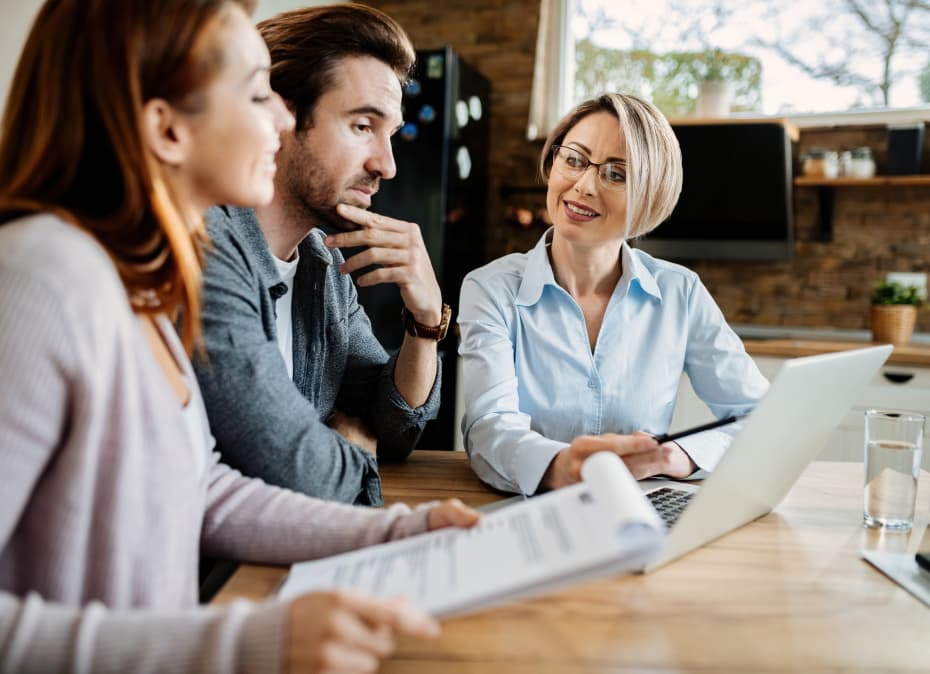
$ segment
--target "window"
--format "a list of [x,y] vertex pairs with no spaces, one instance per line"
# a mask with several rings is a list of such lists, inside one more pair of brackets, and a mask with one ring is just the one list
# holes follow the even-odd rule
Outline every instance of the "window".
[[634,92],[656,103],[670,117],[698,114],[705,81],[726,81],[730,112],[738,114],[790,116],[794,120],[814,113],[823,124],[823,113],[881,111],[882,120],[896,119],[886,111],[903,109],[920,119],[930,117],[930,0],[822,0],[815,2],[792,0],[563,0],[569,3],[569,52],[574,48],[575,75],[570,97],[574,103],[607,89]]

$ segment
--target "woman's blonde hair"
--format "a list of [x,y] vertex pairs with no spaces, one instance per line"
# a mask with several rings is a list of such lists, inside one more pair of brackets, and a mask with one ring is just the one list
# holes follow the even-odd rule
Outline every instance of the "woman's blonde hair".
[[49,0],[41,7],[17,64],[0,130],[0,223],[34,212],[54,212],[92,234],[110,254],[137,312],[183,314],[182,340],[189,352],[201,342],[200,295],[205,233],[203,223],[172,192],[164,168],[143,141],[140,118],[145,101],[160,97],[193,113],[205,108],[204,90],[221,69],[225,52],[220,27],[234,3],[251,13],[255,0]]
[[622,131],[626,146],[627,180],[627,202],[625,239],[635,238],[648,233],[669,217],[680,195],[682,183],[681,153],[677,139],[667,120],[655,106],[633,95],[618,93],[606,93],[581,103],[566,115],[549,134],[540,157],[539,170],[544,180],[548,181],[552,165],[552,146],[560,144],[572,128],[589,115],[604,111],[618,120],[618,131]]

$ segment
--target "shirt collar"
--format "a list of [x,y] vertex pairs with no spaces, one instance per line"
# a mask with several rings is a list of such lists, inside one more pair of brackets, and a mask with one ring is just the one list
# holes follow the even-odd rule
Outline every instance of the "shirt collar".
[[527,262],[515,301],[517,305],[529,306],[538,302],[546,285],[557,286],[551,266],[548,254],[548,246],[551,241],[553,229],[551,228],[545,232],[536,245],[527,255]]
[[298,247],[301,256],[308,256],[312,258],[320,264],[327,266],[342,261],[336,259],[335,253],[340,249],[329,249],[323,242],[324,238],[331,232],[318,226],[311,230],[311,231]]
[[628,288],[635,280],[643,291],[661,301],[662,297],[658,284],[654,276],[642,262],[639,256],[635,254],[630,246],[624,240],[621,250],[621,256],[623,272],[619,284]]
[[[281,276],[253,209],[229,206],[221,207],[234,222],[234,226],[250,245],[255,253],[259,275],[264,286],[269,289],[282,283]],[[334,253],[332,249],[327,248],[323,242],[326,232],[317,226],[298,246],[300,260],[313,260],[322,265],[328,266],[334,263]]]
[[[546,285],[559,286],[555,280],[548,253],[548,246],[551,241],[553,229],[551,228],[545,232],[536,245],[527,255],[527,264],[515,300],[516,305],[529,306],[538,302]],[[633,252],[625,240],[621,247],[622,273],[617,289],[621,296],[625,295],[634,280],[643,291],[661,301],[662,296],[654,276]]]

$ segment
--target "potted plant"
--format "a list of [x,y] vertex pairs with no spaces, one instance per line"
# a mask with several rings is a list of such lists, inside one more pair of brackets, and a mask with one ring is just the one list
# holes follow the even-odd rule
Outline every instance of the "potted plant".
[[733,92],[733,87],[726,75],[728,68],[728,55],[718,48],[706,51],[701,61],[703,66],[697,102],[697,116],[710,118],[727,116],[730,111],[730,104]]
[[923,300],[917,286],[904,286],[897,282],[880,281],[874,286],[871,298],[871,318],[872,338],[874,342],[890,343],[896,345],[903,345],[909,342],[915,326],[917,308],[922,305]]

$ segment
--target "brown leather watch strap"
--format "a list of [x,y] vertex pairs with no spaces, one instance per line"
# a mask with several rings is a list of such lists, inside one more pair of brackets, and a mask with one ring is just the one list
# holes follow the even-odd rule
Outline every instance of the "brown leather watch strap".
[[447,304],[443,304],[440,323],[435,326],[430,326],[424,325],[416,321],[411,313],[404,307],[401,312],[403,319],[406,332],[412,336],[429,339],[437,341],[444,339],[447,333],[451,316],[451,307]]

